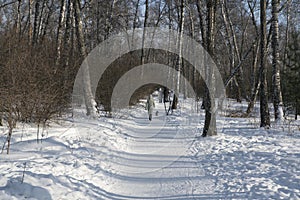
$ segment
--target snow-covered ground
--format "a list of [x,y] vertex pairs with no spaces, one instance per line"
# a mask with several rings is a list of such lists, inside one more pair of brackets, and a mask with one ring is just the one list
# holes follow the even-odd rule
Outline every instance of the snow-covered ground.
[[[0,199],[122,199],[274,199],[300,199],[300,124],[290,123],[275,126],[268,130],[259,128],[259,119],[251,118],[232,118],[222,116],[218,118],[219,131],[218,136],[202,138],[201,133],[204,121],[203,110],[198,114],[194,112],[195,107],[191,100],[180,100],[180,110],[175,111],[173,115],[165,116],[163,105],[157,102],[153,121],[149,123],[145,109],[140,105],[122,111],[114,118],[101,118],[93,120],[82,117],[64,121],[59,124],[52,124],[44,133],[42,143],[36,144],[36,128],[26,125],[21,125],[14,131],[10,155],[0,154]],[[0,140],[3,144],[7,131],[5,127],[0,127]],[[231,103],[231,110],[245,109],[245,105]]]

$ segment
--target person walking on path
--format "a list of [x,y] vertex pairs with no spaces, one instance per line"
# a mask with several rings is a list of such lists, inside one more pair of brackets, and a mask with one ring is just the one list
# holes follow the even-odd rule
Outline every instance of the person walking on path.
[[150,122],[152,119],[153,110],[155,106],[154,100],[152,96],[153,95],[149,95],[149,96],[146,103],[146,109],[148,112]]

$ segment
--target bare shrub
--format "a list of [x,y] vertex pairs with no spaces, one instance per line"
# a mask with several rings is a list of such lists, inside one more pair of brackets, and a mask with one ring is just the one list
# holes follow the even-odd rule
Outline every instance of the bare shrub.
[[[67,73],[61,73],[67,69],[55,65],[55,49],[51,42],[44,42],[42,46],[30,46],[26,40],[12,40],[10,37],[10,43],[1,42],[3,46],[0,60],[2,64],[0,70],[0,115],[7,121],[9,128],[8,146],[7,151],[9,153],[9,143],[13,128],[17,122],[35,123],[39,128],[41,124],[44,128],[50,120],[54,119],[66,112],[69,107],[70,99],[70,90],[72,83],[71,79],[65,79]],[[39,129],[37,132],[37,141],[39,141]]]

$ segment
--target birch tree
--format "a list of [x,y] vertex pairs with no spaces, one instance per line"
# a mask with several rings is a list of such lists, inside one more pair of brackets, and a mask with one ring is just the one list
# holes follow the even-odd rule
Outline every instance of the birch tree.
[[43,42],[47,34],[47,32],[50,26],[49,25],[50,19],[55,10],[54,4],[54,0],[52,0],[50,3],[50,5],[47,4],[47,1],[44,2],[45,6],[46,6],[48,11],[46,13],[45,11],[45,16],[43,18],[41,22],[41,35],[40,39],[42,43]]
[[272,52],[272,65],[273,71],[272,75],[273,95],[273,102],[274,108],[275,122],[279,122],[283,120],[283,104],[282,100],[281,83],[280,73],[279,56],[279,33],[278,22],[279,4],[280,0],[272,0]]
[[260,3],[260,26],[261,33],[260,31],[261,36],[260,45],[260,58],[261,56],[260,65],[260,115],[261,121],[260,126],[262,127],[269,128],[270,124],[270,117],[268,103],[267,79],[267,50],[267,35],[266,31],[267,27],[266,18],[266,14],[267,0],[261,0]]
[[[229,14],[226,1],[222,0],[221,5],[221,12],[226,32],[226,38],[230,55],[229,57],[230,61],[230,69],[231,69],[230,73],[233,73],[236,61],[239,63],[241,62],[240,53],[240,51],[238,45],[235,31],[231,20]],[[236,89],[236,98],[238,102],[242,102],[242,90],[244,91],[243,87],[244,87],[242,83],[244,82],[242,76],[242,68],[240,67],[237,71],[235,76],[234,76],[232,80],[235,85]]]
[[[84,97],[86,109],[86,114],[89,116],[96,117],[96,102],[93,93],[92,94],[90,75],[89,68],[87,64],[83,64],[81,74],[82,72],[83,83]],[[77,0],[73,0],[74,13],[75,21],[75,25],[77,38],[79,50],[82,57],[86,59],[87,53],[85,43],[84,34],[82,24],[81,14],[80,9],[80,2]]]
[[180,3],[180,8],[179,13],[180,11],[179,18],[179,23],[178,27],[179,27],[178,33],[179,31],[178,38],[178,46],[179,54],[177,66],[177,78],[176,89],[177,93],[179,93],[180,85],[180,77],[183,66],[182,51],[183,45],[182,41],[183,39],[183,35],[185,19],[185,9],[184,0],[181,0]]

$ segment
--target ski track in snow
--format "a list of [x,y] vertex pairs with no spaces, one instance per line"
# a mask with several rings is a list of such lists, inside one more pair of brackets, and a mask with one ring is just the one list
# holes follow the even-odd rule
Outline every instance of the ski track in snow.
[[[21,127],[14,131],[10,155],[0,154],[0,199],[133,199],[283,199],[300,199],[300,132],[296,130],[291,134],[281,131],[280,128],[267,130],[256,128],[249,119],[233,118],[218,119],[218,124],[222,124],[219,135],[215,137],[200,138],[204,118],[203,114],[192,116],[193,110],[192,104],[189,100],[181,101],[181,108],[172,115],[165,116],[162,104],[156,103],[156,111],[160,111],[151,123],[147,120],[146,111],[140,106],[121,111],[116,118],[101,118],[97,120],[92,120],[85,118],[76,118],[76,123],[66,122],[62,125],[52,125],[39,145],[35,142],[36,129],[29,126]],[[5,128],[0,126],[0,140],[5,141]],[[24,172],[24,181],[22,182]]]

